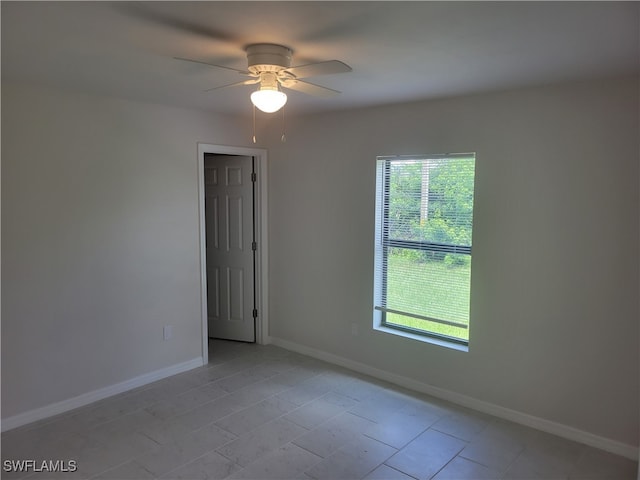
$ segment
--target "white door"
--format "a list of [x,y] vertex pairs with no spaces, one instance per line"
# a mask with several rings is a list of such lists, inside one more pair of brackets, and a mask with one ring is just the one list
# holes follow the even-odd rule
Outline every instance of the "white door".
[[251,342],[255,342],[254,253],[254,191],[253,158],[248,156],[205,154],[204,162],[205,176],[205,203],[207,284],[208,337]]

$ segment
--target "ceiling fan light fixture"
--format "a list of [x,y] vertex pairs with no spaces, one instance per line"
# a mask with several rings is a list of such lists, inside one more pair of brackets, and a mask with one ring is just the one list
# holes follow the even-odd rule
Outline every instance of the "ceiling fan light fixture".
[[287,96],[284,92],[280,91],[276,88],[270,87],[262,87],[251,94],[251,102],[260,110],[266,113],[274,113],[281,109],[287,103]]

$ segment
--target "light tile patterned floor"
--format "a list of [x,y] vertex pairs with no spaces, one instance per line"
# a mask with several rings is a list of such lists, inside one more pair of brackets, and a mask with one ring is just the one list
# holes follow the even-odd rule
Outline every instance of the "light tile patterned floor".
[[212,340],[209,365],[43,421],[2,434],[2,460],[10,460],[60,460],[76,460],[78,468],[76,472],[2,472],[2,478],[145,479],[415,479],[456,480],[473,479],[583,479],[636,480],[636,462],[586,446],[459,407],[272,346],[262,346]]

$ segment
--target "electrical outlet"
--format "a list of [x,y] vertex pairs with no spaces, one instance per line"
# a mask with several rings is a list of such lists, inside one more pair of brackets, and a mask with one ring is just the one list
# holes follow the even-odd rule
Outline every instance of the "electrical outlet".
[[173,330],[171,325],[165,325],[163,331],[163,336],[165,341],[170,339],[172,338]]

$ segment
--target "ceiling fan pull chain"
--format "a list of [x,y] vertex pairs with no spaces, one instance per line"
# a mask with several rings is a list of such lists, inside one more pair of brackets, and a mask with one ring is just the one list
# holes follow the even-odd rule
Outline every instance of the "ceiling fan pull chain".
[[283,106],[282,111],[282,131],[281,142],[284,143],[286,142],[285,129],[285,110]]
[[256,143],[256,134],[255,136],[256,130],[256,115],[255,111],[256,109],[255,105],[252,106],[253,112],[253,135],[252,139],[254,144]]

